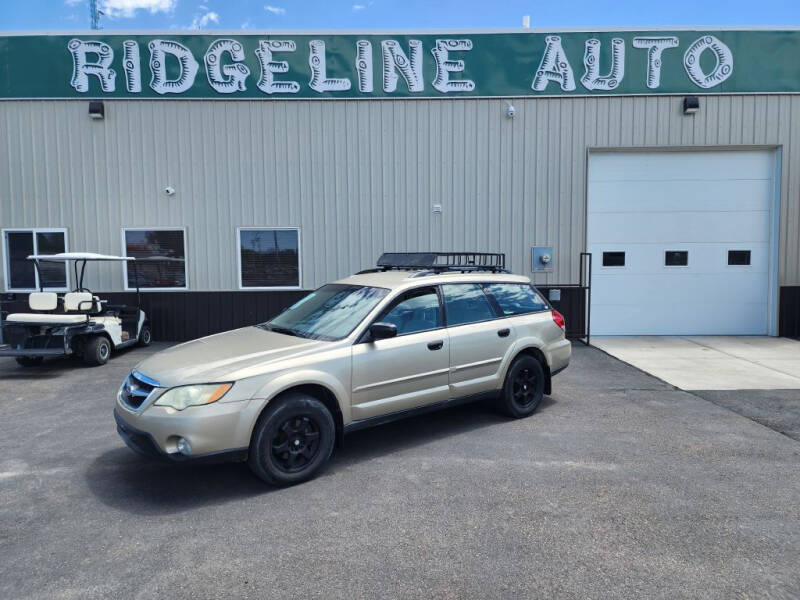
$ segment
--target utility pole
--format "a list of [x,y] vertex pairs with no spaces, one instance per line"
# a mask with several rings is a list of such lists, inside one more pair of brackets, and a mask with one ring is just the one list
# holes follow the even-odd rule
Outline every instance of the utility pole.
[[99,22],[100,15],[103,14],[98,9],[97,4],[97,0],[89,0],[90,21],[90,25],[92,30],[96,30],[100,29]]

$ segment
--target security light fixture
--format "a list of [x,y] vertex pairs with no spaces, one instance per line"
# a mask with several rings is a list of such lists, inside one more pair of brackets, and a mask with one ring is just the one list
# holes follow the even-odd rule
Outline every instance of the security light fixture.
[[100,120],[104,119],[104,103],[101,101],[89,101],[89,117],[92,119]]
[[700,107],[699,100],[698,96],[688,96],[683,98],[683,111],[684,115],[692,115],[698,112]]

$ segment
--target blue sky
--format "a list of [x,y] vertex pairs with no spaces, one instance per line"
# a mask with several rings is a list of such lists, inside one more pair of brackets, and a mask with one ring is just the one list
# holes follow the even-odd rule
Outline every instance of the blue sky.
[[[800,25],[800,0],[649,0],[501,0],[492,2],[485,0],[132,0],[97,0],[105,14],[100,21],[103,29],[248,29],[265,30],[288,29],[410,29],[507,28],[520,26],[524,15],[531,15],[531,26],[543,28],[690,25]],[[0,31],[88,29],[88,0],[0,0]]]

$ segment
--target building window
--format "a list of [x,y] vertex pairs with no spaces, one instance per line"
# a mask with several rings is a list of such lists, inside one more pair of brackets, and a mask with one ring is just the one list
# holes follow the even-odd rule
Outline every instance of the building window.
[[299,288],[301,280],[299,250],[299,228],[238,228],[239,284],[241,289],[290,288]]
[[602,259],[602,266],[607,267],[625,267],[625,252],[619,251],[611,251],[609,252],[603,252]]
[[679,251],[669,250],[665,252],[665,259],[664,264],[669,267],[682,266],[688,266],[688,251]]
[[3,230],[4,260],[6,291],[35,291],[41,288],[53,291],[68,291],[68,274],[65,263],[40,261],[38,272],[33,261],[26,259],[30,255],[48,255],[67,252],[67,231],[61,229],[51,229]]
[[751,250],[728,250],[728,266],[749,266],[751,263]]
[[125,289],[136,289],[138,280],[138,286],[143,289],[186,289],[186,262],[185,230],[181,228],[132,228],[123,230],[123,250],[124,256],[137,258],[136,265],[125,263]]

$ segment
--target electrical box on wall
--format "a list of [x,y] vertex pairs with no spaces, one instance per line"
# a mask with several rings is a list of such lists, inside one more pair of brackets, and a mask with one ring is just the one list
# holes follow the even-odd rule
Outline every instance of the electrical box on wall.
[[554,268],[553,253],[553,247],[533,246],[531,254],[531,268],[532,272],[553,272]]

